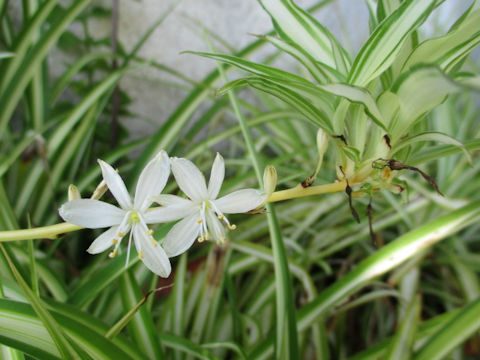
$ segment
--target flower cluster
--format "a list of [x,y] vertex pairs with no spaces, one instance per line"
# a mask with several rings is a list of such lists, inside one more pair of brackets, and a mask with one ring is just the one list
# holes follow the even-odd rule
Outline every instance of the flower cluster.
[[[169,257],[177,256],[190,248],[196,239],[200,242],[211,239],[223,244],[227,229],[235,229],[235,225],[230,223],[225,214],[244,213],[259,207],[266,201],[266,195],[259,190],[251,189],[239,190],[217,199],[224,179],[225,167],[223,157],[218,153],[213,164],[208,185],[199,169],[189,160],[182,158],[169,158],[166,152],[162,150],[146,166],[140,175],[136,188],[133,202],[121,177],[112,167],[103,161],[99,160],[103,178],[108,188],[119,204],[120,208],[95,199],[76,199],[63,204],[59,210],[60,216],[67,222],[87,228],[110,228],[94,240],[87,251],[94,255],[113,247],[109,257],[116,256],[122,239],[128,234],[127,259],[128,263],[132,239],[136,248],[138,256],[151,271],[162,277],[168,277],[171,271]],[[167,234],[161,246],[153,237],[153,230],[147,226],[151,224],[172,222],[179,220]],[[172,195],[161,195],[170,175],[171,169],[179,187],[188,198]],[[150,208],[153,202],[160,203],[160,207]]]

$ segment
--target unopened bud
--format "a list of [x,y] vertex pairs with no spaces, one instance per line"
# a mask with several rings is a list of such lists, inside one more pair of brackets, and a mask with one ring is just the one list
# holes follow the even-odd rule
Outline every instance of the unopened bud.
[[326,133],[320,128],[319,128],[317,133],[317,137],[316,139],[317,143],[317,147],[320,158],[322,158],[325,153],[328,146],[328,137]]
[[269,165],[265,168],[263,180],[264,180],[264,190],[267,196],[270,196],[275,190],[277,182],[278,177],[277,176],[277,172],[274,166],[270,165]]
[[81,195],[78,189],[75,185],[71,184],[70,184],[68,188],[68,200],[70,201],[74,200],[81,199]]
[[95,199],[96,200],[100,199],[107,190],[108,188],[104,180],[102,180],[95,190],[91,197],[91,199]]

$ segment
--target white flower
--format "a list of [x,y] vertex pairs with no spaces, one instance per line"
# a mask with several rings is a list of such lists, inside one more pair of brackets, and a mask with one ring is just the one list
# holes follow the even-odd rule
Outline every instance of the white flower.
[[87,228],[98,228],[111,227],[96,238],[87,251],[93,255],[104,251],[114,245],[113,251],[108,256],[113,257],[117,254],[120,243],[123,237],[130,231],[128,246],[127,263],[129,255],[132,237],[139,257],[150,270],[159,276],[168,277],[171,271],[171,266],[167,255],[162,247],[158,245],[152,236],[153,232],[146,225],[170,220],[164,216],[160,219],[148,209],[152,202],[152,197],[161,193],[167,182],[170,171],[170,161],[166,152],[162,150],[157,156],[148,163],[141,173],[136,187],[135,198],[133,202],[119,174],[109,165],[102,160],[98,160],[101,167],[103,178],[108,188],[119,204],[120,208],[101,201],[90,199],[83,199],[73,200],[63,204],[59,211],[62,218],[66,221]]
[[170,218],[182,219],[168,233],[163,243],[164,248],[169,257],[173,257],[186,251],[198,237],[199,242],[211,239],[221,243],[225,240],[226,228],[235,229],[235,225],[230,224],[225,214],[242,213],[255,209],[265,202],[266,197],[261,191],[253,189],[242,189],[217,199],[224,177],[225,168],[222,156],[218,153],[212,167],[208,188],[205,179],[200,171],[191,161],[181,158],[171,158],[171,168],[179,187],[190,198],[187,199],[172,195],[159,195],[153,199],[164,207],[151,210],[159,219],[169,214]]

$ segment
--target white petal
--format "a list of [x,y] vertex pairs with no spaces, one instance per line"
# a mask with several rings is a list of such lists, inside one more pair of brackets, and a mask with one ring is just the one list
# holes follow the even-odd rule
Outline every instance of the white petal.
[[224,178],[225,170],[225,166],[223,157],[218,153],[217,153],[216,157],[212,166],[208,187],[208,193],[210,199],[216,199],[220,191]]
[[206,218],[209,232],[211,233],[213,240],[223,242],[225,238],[225,235],[226,231],[225,227],[219,220],[213,211],[209,210],[206,214]]
[[134,240],[137,250],[138,251],[142,251],[143,256],[142,260],[146,267],[156,274],[160,276],[165,278],[169,276],[171,272],[171,267],[170,262],[163,248],[158,244],[154,247],[147,233],[147,229],[138,224],[132,228]]
[[79,199],[70,201],[62,205],[59,211],[60,216],[66,221],[76,225],[88,228],[102,228],[120,224],[125,214],[125,211],[112,205],[101,201],[90,199]]
[[198,213],[195,213],[185,218],[173,226],[165,238],[163,245],[163,247],[169,257],[173,257],[178,255],[184,252],[189,248],[190,248],[198,236],[200,228],[198,223],[196,222],[200,217]]
[[261,191],[254,189],[242,189],[244,190],[239,190],[227,195],[220,198],[214,201],[215,204],[221,212],[228,214],[235,213],[243,213],[254,209],[258,207],[264,203],[267,197]]
[[163,206],[178,205],[185,205],[190,204],[193,202],[192,201],[175,195],[167,194],[160,194],[162,195],[155,196],[153,197],[153,201]]
[[112,241],[114,238],[118,240],[118,237],[116,236],[118,232],[118,226],[113,226],[108,230],[104,232],[95,239],[87,250],[90,254],[97,254],[102,252],[114,245]]
[[98,161],[101,167],[103,179],[104,179],[110,191],[115,198],[123,209],[128,209],[132,207],[131,199],[123,181],[120,176],[110,165],[103,161],[99,159]]
[[170,161],[166,152],[162,150],[147,164],[141,173],[138,181],[135,194],[134,205],[135,209],[142,211],[145,211],[153,201],[152,196],[159,195],[164,188],[168,179],[170,172]]
[[204,176],[202,174],[198,168],[189,160],[182,158],[171,158],[171,168],[177,182],[181,190],[191,199],[197,202],[208,198],[208,194]]
[[165,207],[157,208],[148,211],[143,214],[143,218],[147,224],[151,224],[162,223],[179,220],[191,214],[195,211],[198,211],[198,205],[195,205],[192,201],[187,201],[187,204],[177,205],[173,205]]

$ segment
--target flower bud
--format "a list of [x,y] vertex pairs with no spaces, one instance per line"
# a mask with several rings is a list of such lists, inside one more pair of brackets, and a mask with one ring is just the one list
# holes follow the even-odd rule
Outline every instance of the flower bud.
[[100,199],[107,190],[108,188],[104,180],[102,180],[95,190],[91,197],[91,199],[95,199],[96,200]]
[[267,196],[270,196],[275,190],[277,182],[277,172],[274,166],[270,165],[269,165],[265,168],[263,180],[264,180],[264,190]]
[[71,184],[70,184],[68,188],[68,200],[70,201],[74,200],[81,199],[81,195],[78,189],[75,185]]

